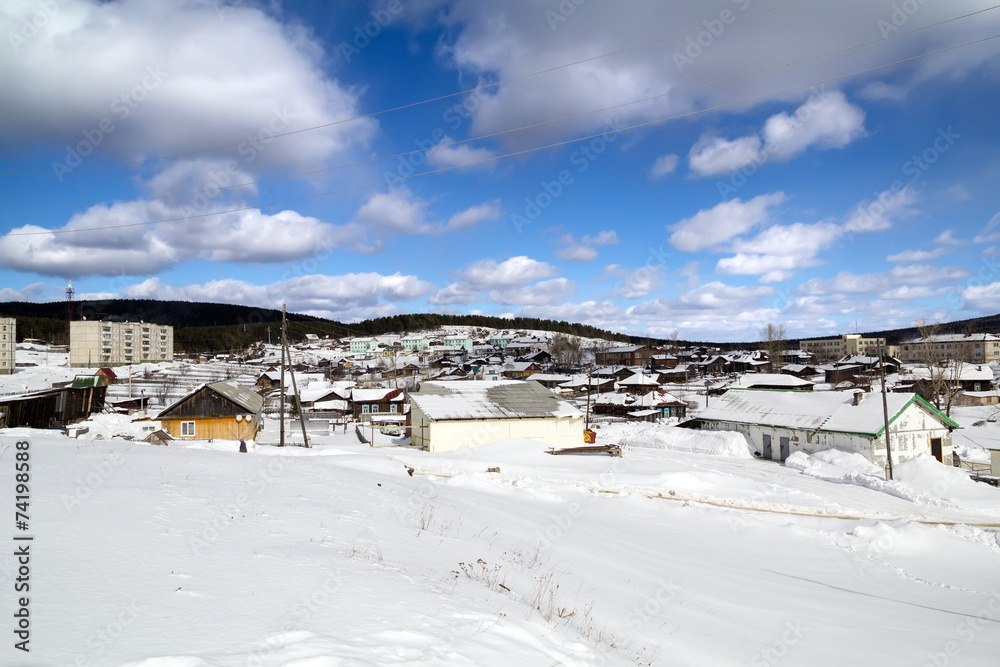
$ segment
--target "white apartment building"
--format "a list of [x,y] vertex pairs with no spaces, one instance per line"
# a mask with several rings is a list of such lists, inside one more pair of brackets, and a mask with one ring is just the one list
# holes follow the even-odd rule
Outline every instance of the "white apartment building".
[[901,343],[899,359],[905,362],[924,362],[930,359],[935,360],[952,359],[966,362],[990,364],[1000,362],[1000,337],[993,334],[978,333],[969,335],[957,334],[939,334],[925,338],[917,338]]
[[173,361],[173,330],[171,326],[140,322],[84,321],[70,322],[70,367],[89,367],[120,366],[148,362]]
[[11,374],[15,372],[16,329],[16,319],[12,318],[0,318],[0,374]]
[[821,359],[837,359],[845,356],[868,355],[876,355],[880,343],[884,351],[887,355],[892,353],[887,347],[885,338],[866,338],[858,334],[845,334],[838,338],[815,340],[804,340],[799,342],[799,349],[808,352]]

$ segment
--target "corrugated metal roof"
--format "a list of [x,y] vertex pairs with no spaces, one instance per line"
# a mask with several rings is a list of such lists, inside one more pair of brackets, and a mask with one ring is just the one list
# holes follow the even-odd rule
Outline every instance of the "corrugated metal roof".
[[419,392],[410,393],[410,400],[429,418],[435,420],[506,419],[582,416],[582,412],[544,387],[534,382],[510,381],[460,381],[456,382],[423,382]]
[[236,385],[230,381],[220,381],[207,386],[217,393],[232,401],[249,412],[255,414],[261,410],[263,405],[263,397],[247,387]]
[[[882,401],[879,395],[865,394],[859,405],[853,405],[853,392],[798,392],[740,389],[730,389],[697,415],[698,419],[768,425],[796,429],[869,434],[874,436],[880,433],[884,426]],[[930,413],[935,415],[943,422],[954,428],[959,426],[913,394],[892,392],[886,396],[890,422],[912,401],[918,402]]]

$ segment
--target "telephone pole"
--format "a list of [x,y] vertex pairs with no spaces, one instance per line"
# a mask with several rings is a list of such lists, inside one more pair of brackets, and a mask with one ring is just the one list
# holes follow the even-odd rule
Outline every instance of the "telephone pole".
[[887,402],[885,373],[884,360],[882,349],[881,342],[879,339],[878,346],[878,351],[880,368],[881,388],[883,408],[884,424],[884,437],[886,450],[887,464],[887,481],[893,480],[893,470],[889,428],[889,422]]
[[281,447],[285,446],[285,425],[284,421],[285,399],[285,365],[286,359],[285,352],[286,348],[285,344],[286,340],[285,333],[285,306],[283,303],[282,312],[281,345],[280,395],[279,399],[280,411],[279,443]]

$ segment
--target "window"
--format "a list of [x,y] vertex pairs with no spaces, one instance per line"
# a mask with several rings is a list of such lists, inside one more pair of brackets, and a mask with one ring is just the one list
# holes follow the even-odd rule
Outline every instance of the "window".
[[193,437],[195,434],[195,421],[189,421],[187,422],[181,422],[181,437],[189,436]]
[[366,404],[362,404],[362,412],[363,414],[367,414],[370,412],[370,408],[369,404],[365,403]]
[[390,413],[396,413],[397,411],[397,406],[395,403],[391,403],[390,406]]

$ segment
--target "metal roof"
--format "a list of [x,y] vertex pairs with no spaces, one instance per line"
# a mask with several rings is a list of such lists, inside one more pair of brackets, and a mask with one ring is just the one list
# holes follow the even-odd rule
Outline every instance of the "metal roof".
[[206,386],[210,389],[232,401],[249,412],[254,414],[260,411],[263,405],[263,397],[249,388],[233,384],[231,381],[221,381]]
[[[881,396],[865,393],[859,405],[853,405],[853,392],[828,391],[820,392],[795,392],[776,390],[731,389],[697,414],[696,419],[734,422],[830,432],[858,433],[876,436],[885,428]],[[894,392],[887,395],[887,400],[890,423],[912,403],[917,404],[950,428],[959,428],[957,424],[915,394]]]
[[513,381],[460,381],[456,382],[422,382],[419,392],[410,393],[410,399],[430,420],[506,419],[568,417],[582,417],[582,412],[544,387],[535,382]]

